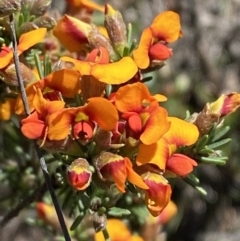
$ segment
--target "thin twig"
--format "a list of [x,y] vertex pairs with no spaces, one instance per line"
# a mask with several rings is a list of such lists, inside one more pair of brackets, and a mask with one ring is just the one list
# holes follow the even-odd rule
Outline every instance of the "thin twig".
[[[63,235],[66,241],[71,241],[71,240],[62,212],[55,193],[53,187],[52,188],[51,178],[48,172],[45,160],[43,156],[41,155],[40,150],[35,141],[35,147],[40,164],[45,180],[48,190],[50,193],[52,200],[54,206],[56,211]],[[13,42],[13,54],[16,72],[17,77],[20,90],[22,99],[24,105],[25,111],[28,116],[30,115],[30,112],[27,97],[22,78],[21,73],[18,56],[17,47],[16,33],[13,14],[12,13],[9,17],[10,23],[10,27],[12,32]]]

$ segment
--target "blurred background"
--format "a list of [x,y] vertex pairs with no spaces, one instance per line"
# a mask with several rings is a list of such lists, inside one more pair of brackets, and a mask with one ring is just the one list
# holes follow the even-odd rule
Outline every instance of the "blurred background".
[[[133,23],[133,34],[135,38],[139,39],[142,30],[147,27],[158,13],[167,10],[173,10],[180,15],[183,33],[183,37],[169,46],[173,49],[173,57],[166,61],[165,66],[154,73],[152,82],[148,84],[154,93],[160,93],[167,96],[168,100],[165,106],[168,110],[170,115],[178,116],[184,118],[188,109],[191,113],[201,111],[206,102],[214,101],[221,93],[240,92],[240,0],[158,0],[120,0],[102,1],[98,0],[100,4],[110,3],[113,7],[121,12],[126,23]],[[163,229],[167,234],[167,241],[240,241],[240,235],[240,120],[240,110],[226,118],[226,123],[232,126],[229,135],[233,140],[225,151],[229,156],[229,161],[224,167],[206,165],[198,167],[196,173],[207,192],[208,196],[203,196],[180,179],[175,183],[173,191],[173,199],[178,207],[178,214]],[[34,216],[34,209],[29,209],[17,218],[10,222],[0,234],[1,241],[43,240],[45,235],[40,227],[32,231],[32,226],[23,222],[29,214]],[[1,195],[13,195],[18,189],[6,190],[0,183],[0,213],[4,214],[6,210],[6,203],[1,202]],[[67,6],[65,0],[53,0],[52,9],[57,10],[61,13],[65,12]],[[7,139],[2,136],[7,133],[6,123],[1,123],[2,128],[0,142],[0,150],[7,147]],[[101,24],[103,20],[102,14],[95,12],[93,16],[93,22]],[[22,153],[17,153],[18,158]],[[20,232],[24,229],[24,235]],[[11,162],[11,157],[7,162]]]

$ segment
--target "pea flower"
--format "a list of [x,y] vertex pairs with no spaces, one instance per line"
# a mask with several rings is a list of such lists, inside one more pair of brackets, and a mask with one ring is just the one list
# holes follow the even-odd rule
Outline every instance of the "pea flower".
[[[128,128],[128,135],[136,139],[140,139],[141,142],[147,145],[157,142],[168,130],[170,126],[170,123],[167,119],[167,111],[163,108],[159,106],[158,101],[162,101],[166,100],[166,97],[161,95],[151,96],[148,89],[143,83],[137,82],[137,83],[125,85],[118,90],[115,95],[115,105],[118,110],[122,113],[122,118],[127,120]],[[143,106],[146,102],[147,106]]]
[[[34,98],[36,94],[36,88],[40,89],[45,97],[50,92],[52,96],[55,92],[56,99],[55,100],[59,99],[59,95],[58,92],[60,92],[63,97],[72,98],[80,91],[80,79],[79,81],[80,76],[78,72],[73,70],[65,69],[64,69],[57,71],[53,72],[42,79],[33,83],[29,85],[25,88],[29,105],[30,111],[31,112],[35,110],[33,103]],[[24,113],[24,109],[22,99],[20,95],[19,95],[16,101],[15,109],[15,113],[19,115]]]
[[40,89],[38,87],[36,90],[36,95],[34,96],[33,103],[35,110],[32,114],[22,120],[21,123],[22,125],[21,130],[24,135],[30,139],[39,139],[43,140],[41,146],[43,146],[45,141],[48,136],[48,131],[51,121],[49,118],[51,114],[58,111],[63,109],[65,104],[63,101],[49,101],[45,99],[44,98]]
[[144,183],[142,179],[133,169],[132,164],[129,158],[125,157],[125,158],[119,155],[111,153],[112,152],[102,152],[95,160],[95,164],[96,166],[101,179],[110,181],[115,182],[118,188],[121,192],[125,192],[125,184],[126,180],[127,180],[135,185],[140,188],[144,189],[148,189],[148,186]]
[[180,21],[179,16],[177,13],[170,11],[165,11],[154,18],[154,19],[151,25],[143,31],[138,48],[133,51],[133,58],[137,65],[141,69],[145,69],[149,66],[151,62],[155,60],[160,61],[164,61],[170,57],[171,57],[172,53],[171,49],[166,46],[167,44],[175,41],[182,35]]
[[167,132],[155,143],[148,145],[140,144],[139,149],[136,160],[138,165],[142,165],[147,163],[156,165],[163,173],[168,170],[180,176],[185,176],[191,172],[192,172],[194,166],[198,166],[197,165],[196,161],[185,155],[179,153],[175,153],[178,147],[185,146],[189,146],[195,143],[199,136],[199,132],[196,126],[193,124],[177,118],[175,117],[168,117],[168,119],[171,123],[171,126],[168,132]]
[[77,139],[81,138],[86,141],[92,138],[95,125],[95,123],[101,128],[106,131],[114,129],[117,123],[118,119],[118,114],[116,109],[113,104],[109,101],[101,97],[94,97],[89,99],[87,104],[81,107],[62,109],[61,111],[54,113],[50,117],[50,123],[48,134],[49,140],[58,140],[65,139],[68,135],[72,127],[72,132],[73,138]]

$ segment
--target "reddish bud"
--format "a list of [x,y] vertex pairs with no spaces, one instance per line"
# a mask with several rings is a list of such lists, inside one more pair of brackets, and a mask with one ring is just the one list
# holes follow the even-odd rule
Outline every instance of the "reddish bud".
[[168,58],[172,56],[172,50],[170,49],[164,45],[159,43],[152,45],[149,50],[149,57],[153,60],[157,60],[164,61],[168,59]]
[[70,185],[74,188],[78,190],[83,190],[87,188],[90,184],[92,176],[92,172],[91,172],[89,164],[86,159],[81,158],[77,158],[79,159],[74,160],[68,168],[67,173],[68,180]]

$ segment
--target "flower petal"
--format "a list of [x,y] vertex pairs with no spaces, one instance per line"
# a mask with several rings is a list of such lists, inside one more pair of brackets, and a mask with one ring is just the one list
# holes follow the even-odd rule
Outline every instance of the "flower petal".
[[70,126],[73,120],[78,109],[79,108],[67,108],[69,109],[64,109],[54,113],[49,116],[48,121],[49,125],[48,134],[48,138],[51,140],[61,140],[65,139],[68,135],[70,131]]
[[142,102],[145,100],[151,99],[152,97],[146,85],[142,83],[138,82],[133,84],[128,84],[122,87],[120,87],[116,93],[115,98],[115,103],[116,107],[119,111],[123,113],[126,112],[134,112],[139,113],[142,109]]
[[76,71],[68,69],[64,69],[57,71],[53,72],[44,78],[45,84],[45,85],[54,90],[57,91],[61,92],[62,95],[68,98],[72,98],[79,92],[80,88],[80,82],[79,77],[80,79],[80,74]]
[[92,67],[93,63],[88,62],[74,59],[66,56],[62,57],[61,60],[68,62],[70,62],[74,64],[76,69],[80,72],[81,76],[88,75],[90,75],[91,69],[91,65]]
[[135,172],[132,167],[132,164],[129,158],[125,157],[125,160],[127,172],[127,177],[128,181],[140,188],[145,189],[149,189],[148,187],[143,180],[142,177]]
[[42,42],[47,32],[47,29],[45,28],[39,28],[34,30],[33,30],[29,32],[22,34],[19,40],[19,44],[17,48],[18,48],[19,54],[23,52],[36,44]]
[[93,97],[89,99],[88,98],[88,103],[85,108],[84,112],[89,116],[89,119],[95,121],[103,130],[108,131],[113,130],[115,127],[117,123],[118,119],[118,113],[115,107],[111,102],[106,99],[99,97]]
[[169,147],[167,143],[162,139],[161,138],[158,142],[153,144],[149,145],[140,144],[139,146],[138,153],[136,159],[136,164],[139,165],[143,165],[148,163],[150,164],[154,164],[159,167],[162,171],[165,171],[166,163],[169,157],[170,153]]
[[193,171],[193,167],[197,166],[197,162],[196,161],[192,159],[187,156],[183,155],[184,154],[174,153],[167,161],[167,163],[166,168],[170,171],[180,176],[185,176],[192,172]]
[[87,44],[88,42],[87,36],[92,29],[91,25],[77,19],[73,17],[66,15],[64,15],[57,23],[53,30],[53,34],[57,37],[64,46],[67,49],[71,52],[78,52],[82,50],[83,46]]
[[153,36],[159,40],[162,40],[168,43],[176,41],[181,35],[182,34],[181,31],[180,19],[178,14],[172,11],[166,11],[162,13],[155,17],[150,27]]
[[146,192],[145,198],[147,206],[148,209],[153,216],[158,216],[161,212],[166,206],[169,203],[171,195],[172,192],[171,187],[166,180],[160,175],[155,173],[151,173],[149,172],[145,174],[144,173],[143,178],[145,182],[148,186],[149,188]]
[[158,102],[151,102],[149,107],[144,110],[143,113],[146,112],[150,113],[150,114],[148,118],[144,127],[144,131],[140,137],[140,139],[144,144],[149,145],[154,143],[158,141],[169,129],[171,124],[167,119],[167,112],[164,108],[160,107],[159,108]]
[[21,121],[22,125],[21,130],[22,132],[27,138],[32,139],[42,139],[44,136],[45,131],[46,127],[45,123],[41,120],[39,120],[38,114],[39,113],[35,112],[29,116]]
[[135,75],[138,70],[138,69],[135,63],[132,58],[128,57],[123,58],[117,62],[112,63],[108,64],[94,64],[91,69],[91,75],[93,76],[100,81],[105,83],[108,84],[121,84],[126,82],[130,80]]
[[6,67],[11,61],[13,57],[13,52],[12,51],[10,52],[5,55],[1,57],[0,58],[0,69],[2,69]]
[[0,102],[0,121],[3,120],[8,120],[10,119],[12,114],[14,114],[14,111],[15,107],[16,99],[10,98],[6,98],[4,103]]
[[163,138],[170,144],[174,144],[178,146],[186,145],[187,146],[194,144],[197,140],[199,136],[199,132],[197,127],[193,124],[175,117],[168,117],[168,119],[171,123],[171,126],[169,130],[164,136]]
[[133,58],[137,66],[141,69],[146,69],[150,64],[150,60],[148,54],[150,47],[152,44],[152,38],[153,38],[151,29],[149,28],[147,28],[143,31],[138,48],[133,51]]

